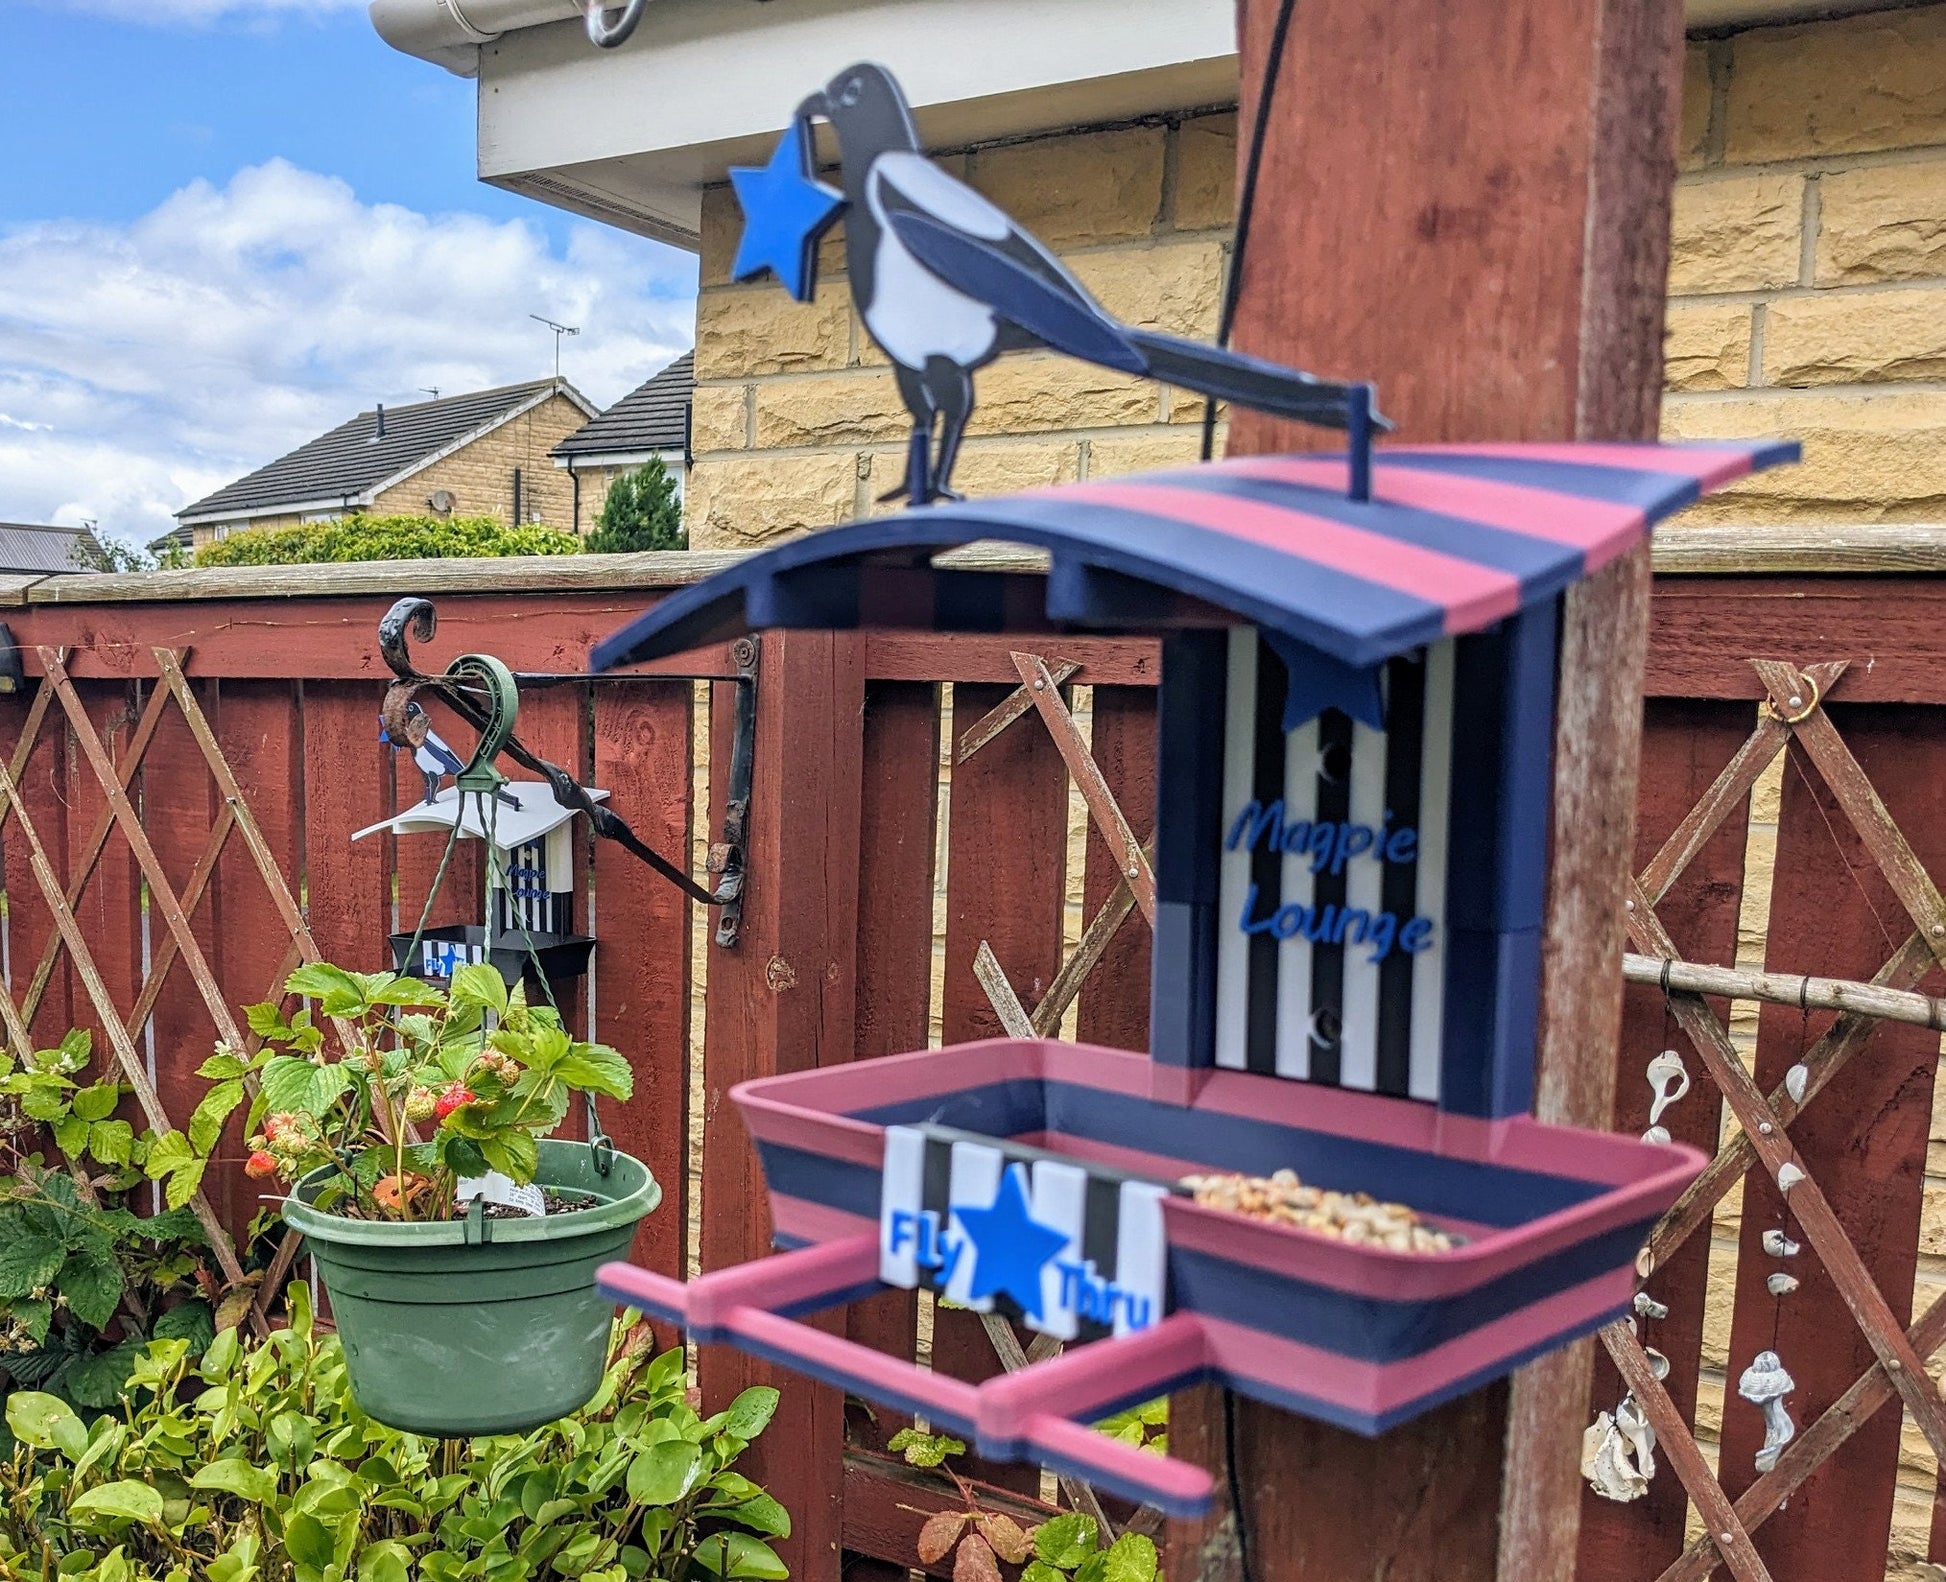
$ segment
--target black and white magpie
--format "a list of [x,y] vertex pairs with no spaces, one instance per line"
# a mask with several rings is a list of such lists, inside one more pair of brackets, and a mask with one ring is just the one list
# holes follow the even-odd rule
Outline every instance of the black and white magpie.
[[[1004,351],[1042,346],[1112,369],[1155,378],[1243,407],[1341,429],[1349,426],[1353,387],[1209,345],[1122,324],[1105,311],[1048,249],[995,205],[924,157],[903,91],[885,68],[864,62],[847,69],[797,107],[798,129],[807,150],[812,119],[829,120],[837,136],[845,201],[846,258],[854,301],[870,334],[892,361],[904,402],[913,418],[905,480],[884,499],[957,499],[948,485],[974,399],[973,374]],[[1373,413],[1373,427],[1391,426]]]

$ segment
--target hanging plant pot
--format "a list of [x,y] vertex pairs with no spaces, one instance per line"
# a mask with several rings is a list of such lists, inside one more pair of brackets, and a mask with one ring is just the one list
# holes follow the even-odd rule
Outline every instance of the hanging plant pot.
[[574,1412],[594,1395],[602,1376],[614,1304],[595,1289],[595,1269],[628,1251],[637,1223],[660,1204],[661,1188],[643,1162],[614,1152],[607,1176],[598,1172],[588,1144],[548,1139],[539,1143],[538,1186],[601,1198],[594,1207],[541,1217],[494,1220],[479,1214],[438,1224],[347,1219],[311,1206],[334,1172],[322,1168],[300,1179],[283,1210],[286,1221],[305,1234],[335,1315],[354,1395],[366,1414],[394,1428],[436,1437],[462,1437],[526,1431]]

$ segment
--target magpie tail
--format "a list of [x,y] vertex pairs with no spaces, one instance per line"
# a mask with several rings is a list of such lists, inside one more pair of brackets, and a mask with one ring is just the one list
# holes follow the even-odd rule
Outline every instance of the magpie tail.
[[[1352,386],[1325,380],[1245,354],[1140,329],[1126,328],[1124,333],[1146,359],[1150,376],[1248,409],[1340,430],[1349,427],[1348,407]],[[1373,429],[1388,431],[1393,425],[1375,412],[1371,418]]]

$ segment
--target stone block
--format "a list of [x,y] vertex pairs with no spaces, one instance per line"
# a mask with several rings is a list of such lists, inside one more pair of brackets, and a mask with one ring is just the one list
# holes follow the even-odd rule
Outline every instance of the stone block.
[[1736,37],[1728,96],[1724,157],[1731,163],[1748,163],[1946,143],[1946,7],[1924,6],[1908,10],[1747,32]]
[[1733,1245],[1713,1243],[1710,1249],[1708,1286],[1711,1296],[1705,1305],[1701,1352],[1703,1367],[1721,1369],[1726,1366],[1730,1347],[1737,1252]]
[[1816,253],[1816,281],[1818,285],[1857,284],[1946,276],[1946,158],[1831,172],[1820,180],[1820,222]]
[[698,385],[692,401],[691,446],[694,453],[701,455],[723,451],[742,450],[749,446],[748,395],[746,385]]
[[1747,384],[1752,326],[1752,309],[1747,303],[1673,303],[1667,310],[1665,330],[1665,387],[1673,391],[1723,390]]
[[1235,222],[1238,123],[1235,112],[1187,120],[1178,128],[1177,167],[1173,223],[1178,230],[1231,229]]
[[1200,454],[1200,434],[1193,428],[1169,427],[1138,431],[1125,436],[1097,437],[1088,441],[1088,476],[1093,479],[1160,470],[1196,463]]
[[1765,384],[1791,386],[1946,378],[1946,288],[1807,295],[1781,298],[1768,306],[1764,340],[1763,370]]
[[1125,323],[1198,339],[1214,339],[1219,319],[1223,266],[1222,245],[1213,239],[1121,248],[1081,254],[1067,261],[1075,274],[1111,314]]
[[843,280],[825,282],[812,303],[799,304],[776,284],[705,290],[698,297],[696,327],[696,366],[699,379],[736,379],[775,373],[840,369],[848,363],[850,350],[850,312],[848,287]]
[[853,518],[857,460],[849,452],[809,456],[740,456],[727,460],[701,460],[691,470],[684,509],[691,545],[699,550],[749,547],[799,531],[837,525]]
[[1790,436],[1803,443],[1804,461],[1744,480],[1679,516],[1678,523],[1849,522],[1937,521],[1946,510],[1946,392],[1891,390],[1873,394],[1753,393],[1746,399],[1672,397],[1663,406],[1663,433],[1671,439]]
[[1166,128],[1155,126],[1070,134],[978,151],[970,159],[970,182],[1050,246],[1065,247],[1111,242],[1151,234],[1161,215]]
[[875,369],[761,382],[756,387],[756,443],[759,448],[846,446],[903,438],[911,426],[894,378],[886,371]]
[[1678,169],[1686,171],[1703,166],[1710,127],[1712,100],[1708,44],[1691,41],[1685,48],[1681,112],[1678,139]]
[[[1037,442],[974,440],[962,450],[953,478],[953,487],[970,497],[988,497],[1075,480],[1079,470],[1079,441]],[[874,495],[894,486],[903,473],[904,456],[880,453],[872,458],[872,481]]]
[[1678,181],[1674,196],[1669,291],[1675,295],[1775,289],[1798,281],[1804,182],[1801,176],[1769,172]]
[[730,284],[730,271],[741,232],[742,214],[731,188],[727,184],[707,186],[702,192],[700,226],[699,289]]
[[1157,421],[1161,404],[1157,385],[1054,354],[1027,353],[1002,358],[978,374],[977,403],[969,432],[981,434],[1021,434],[1070,429],[1140,425]]

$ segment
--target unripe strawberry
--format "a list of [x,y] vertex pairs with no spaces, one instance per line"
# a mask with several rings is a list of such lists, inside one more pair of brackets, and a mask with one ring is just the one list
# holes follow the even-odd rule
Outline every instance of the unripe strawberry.
[[404,1116],[408,1123],[419,1124],[433,1118],[437,1112],[437,1101],[433,1091],[423,1086],[414,1086],[407,1095],[404,1106]]
[[253,1179],[264,1179],[277,1174],[277,1162],[267,1151],[257,1150],[250,1155],[245,1165],[245,1174]]
[[476,1095],[456,1081],[442,1092],[435,1103],[434,1112],[437,1119],[442,1121],[456,1111],[477,1102]]

